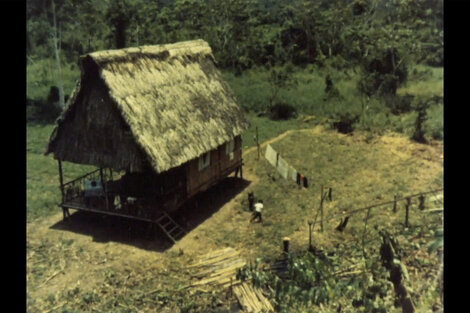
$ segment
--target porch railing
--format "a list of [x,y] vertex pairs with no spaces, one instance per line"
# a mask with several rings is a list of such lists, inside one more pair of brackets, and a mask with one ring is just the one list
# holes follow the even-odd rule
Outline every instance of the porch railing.
[[[97,169],[62,185],[63,193],[63,197],[62,202],[71,202],[76,201],[80,202],[84,200],[87,193],[94,192],[97,197],[106,195],[106,186],[108,182],[112,181],[112,169]],[[86,186],[90,187],[88,186],[93,185],[93,190],[87,190]]]

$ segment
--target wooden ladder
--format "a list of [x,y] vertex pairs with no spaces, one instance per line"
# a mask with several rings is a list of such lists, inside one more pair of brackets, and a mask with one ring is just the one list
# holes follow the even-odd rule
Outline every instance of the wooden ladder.
[[176,241],[182,238],[187,232],[168,215],[165,211],[160,211],[161,215],[154,221],[173,242],[176,243]]

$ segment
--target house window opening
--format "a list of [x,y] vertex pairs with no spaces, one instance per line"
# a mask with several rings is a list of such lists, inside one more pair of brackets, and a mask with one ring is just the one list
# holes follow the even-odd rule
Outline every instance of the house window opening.
[[232,140],[226,143],[226,155],[228,155],[230,160],[233,160],[234,158],[234,154],[235,142],[236,141]]
[[199,162],[198,167],[199,171],[201,171],[210,166],[210,152],[204,154],[200,157],[199,158]]

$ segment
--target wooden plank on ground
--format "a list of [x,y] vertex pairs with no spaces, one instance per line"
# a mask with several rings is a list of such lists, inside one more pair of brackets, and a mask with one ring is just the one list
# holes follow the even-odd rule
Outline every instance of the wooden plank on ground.
[[203,256],[196,262],[187,267],[196,271],[191,276],[198,279],[198,280],[192,282],[188,287],[202,286],[206,285],[215,286],[221,286],[226,287],[230,285],[230,282],[237,282],[236,277],[237,270],[247,264],[246,261],[239,257],[239,252],[232,248],[228,247],[220,250],[210,252]]
[[261,289],[253,287],[250,283],[245,282],[240,284],[233,287],[234,293],[238,301],[244,312],[249,313],[269,312],[273,312],[274,310],[271,304],[262,293]]

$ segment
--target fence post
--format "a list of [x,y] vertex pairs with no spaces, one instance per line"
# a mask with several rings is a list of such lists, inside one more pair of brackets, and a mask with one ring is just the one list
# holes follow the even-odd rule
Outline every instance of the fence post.
[[424,205],[425,199],[424,194],[423,196],[422,194],[419,198],[419,209],[422,210],[426,207]]
[[320,206],[321,222],[320,220],[321,228],[321,232],[323,232],[323,202],[324,198],[323,189],[323,185],[321,185],[321,197]]
[[393,209],[393,213],[396,213],[397,209],[397,196],[395,193],[394,198]]
[[328,197],[329,201],[332,201],[332,187],[329,188]]
[[258,126],[256,126],[256,141],[257,147],[258,157],[258,161],[260,158],[260,150],[259,139],[258,130]]
[[313,249],[312,248],[312,226],[313,222],[309,220],[308,222],[309,228],[309,250]]
[[405,211],[406,209],[405,222],[405,227],[408,228],[409,226],[409,208],[411,200],[412,199],[408,198],[406,200],[406,204]]
[[287,256],[289,253],[289,248],[290,238],[288,237],[283,237],[283,251]]
[[365,253],[365,236],[368,220],[370,215],[371,207],[369,207],[367,213],[364,226],[362,238],[362,246],[363,254],[364,258],[366,258]]

